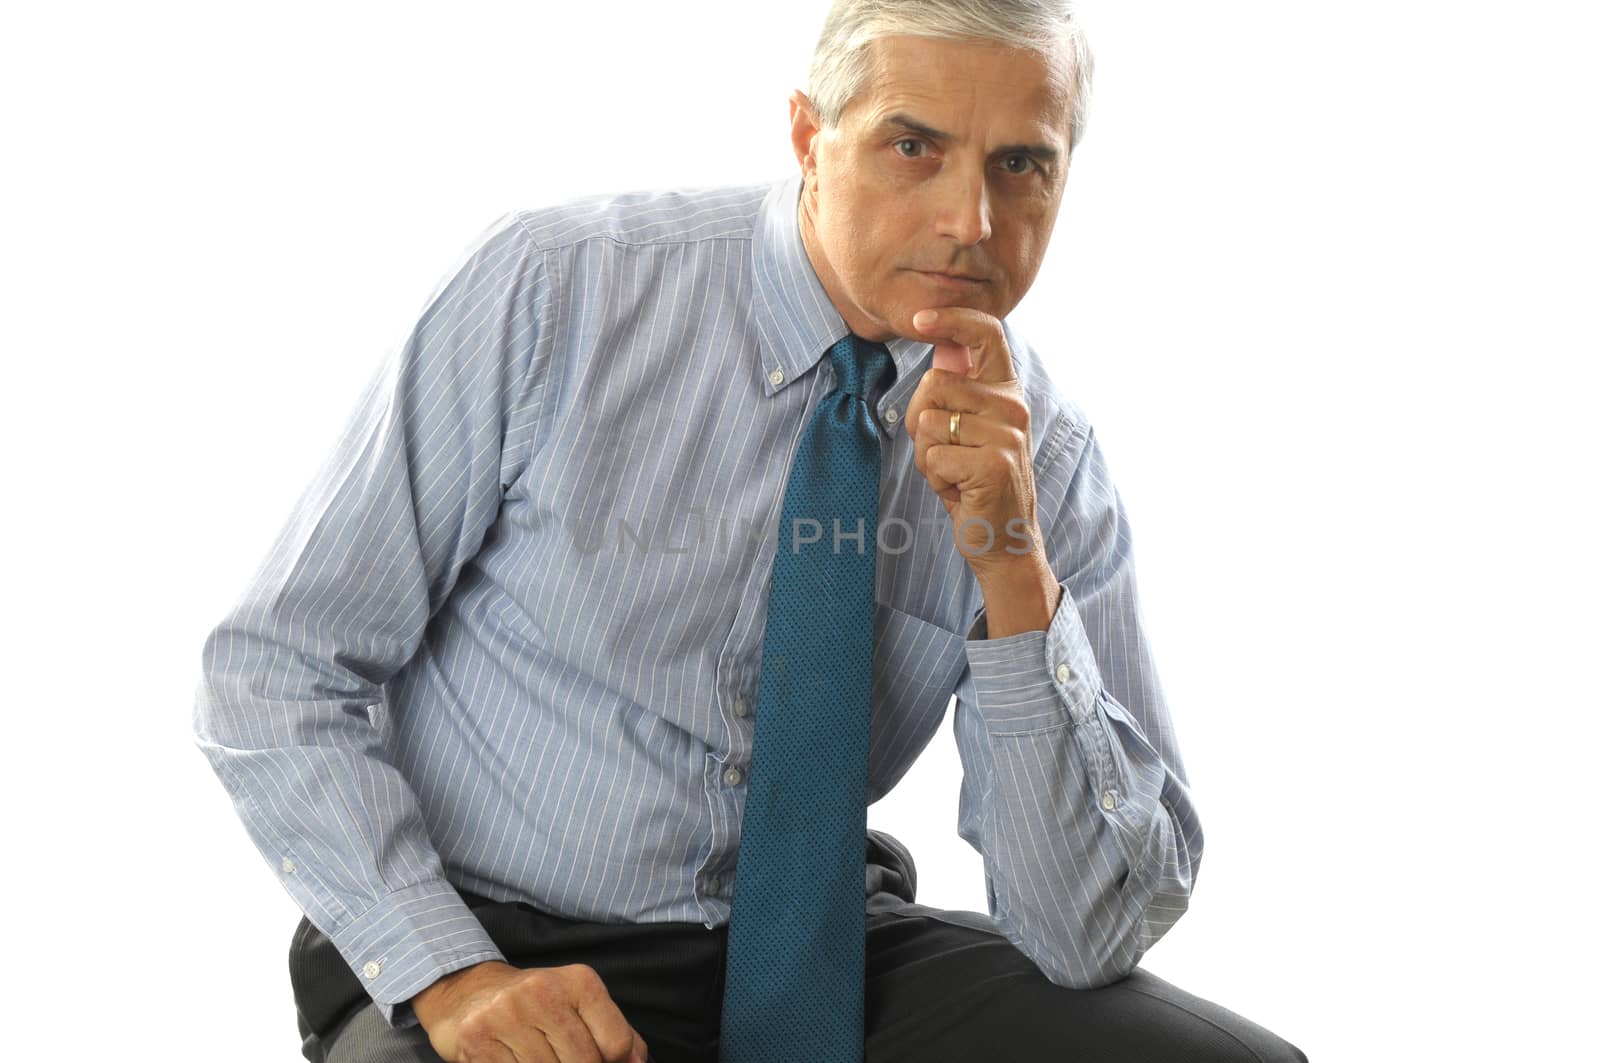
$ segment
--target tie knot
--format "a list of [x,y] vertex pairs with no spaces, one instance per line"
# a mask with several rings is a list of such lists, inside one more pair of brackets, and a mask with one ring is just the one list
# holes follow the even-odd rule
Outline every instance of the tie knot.
[[895,368],[890,352],[883,343],[868,340],[851,333],[829,348],[828,352],[835,375],[836,385],[847,393],[870,403],[880,389],[885,389],[892,384]]

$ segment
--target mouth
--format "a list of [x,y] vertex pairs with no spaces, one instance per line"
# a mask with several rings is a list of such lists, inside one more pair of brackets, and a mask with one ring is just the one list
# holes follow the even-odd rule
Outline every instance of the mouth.
[[934,271],[913,270],[913,272],[934,286],[954,290],[972,290],[987,284],[988,280],[980,276]]

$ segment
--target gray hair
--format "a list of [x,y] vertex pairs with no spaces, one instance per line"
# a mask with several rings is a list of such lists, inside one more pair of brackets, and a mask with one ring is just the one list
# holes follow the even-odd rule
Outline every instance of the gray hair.
[[812,59],[806,93],[816,109],[823,129],[836,126],[847,104],[863,89],[867,76],[866,45],[879,37],[910,36],[991,41],[1046,54],[1058,43],[1065,44],[1075,82],[1069,153],[1083,137],[1091,91],[1093,58],[1071,0],[836,0],[826,19]]

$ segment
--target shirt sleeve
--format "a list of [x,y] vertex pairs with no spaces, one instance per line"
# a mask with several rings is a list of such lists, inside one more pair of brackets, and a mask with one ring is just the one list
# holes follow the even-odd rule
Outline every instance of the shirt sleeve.
[[958,680],[954,733],[963,769],[957,832],[983,856],[990,913],[1000,931],[1058,985],[1092,989],[1125,976],[1185,911],[1201,858],[1203,836],[1138,608],[1129,522],[1093,430],[1058,417],[1053,429],[1068,438],[1040,450],[1069,458],[1073,435],[1080,439],[1079,459],[1050,514],[1041,477],[1040,509],[1048,559],[1063,591],[1049,627],[988,640],[985,609],[979,613],[966,641],[967,666]]
[[449,971],[503,956],[444,873],[416,794],[396,766],[370,710],[384,699],[383,684],[413,657],[432,618],[497,519],[504,492],[527,457],[549,347],[547,258],[514,212],[501,216],[476,238],[433,290],[409,335],[382,361],[337,440],[237,603],[206,638],[192,718],[194,738],[227,791],[251,839],[293,900],[331,940],[392,1027],[416,1025],[408,999]]

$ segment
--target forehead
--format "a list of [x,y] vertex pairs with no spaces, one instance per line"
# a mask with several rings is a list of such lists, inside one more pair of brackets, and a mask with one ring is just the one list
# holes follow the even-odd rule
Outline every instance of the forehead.
[[870,126],[895,113],[909,111],[933,125],[946,129],[976,124],[1038,129],[1064,135],[1070,122],[1071,69],[1065,48],[1059,46],[1046,56],[995,42],[899,36],[875,39],[865,47],[867,76],[861,92],[845,110],[859,125]]

